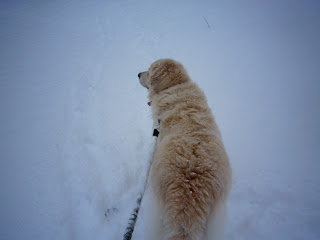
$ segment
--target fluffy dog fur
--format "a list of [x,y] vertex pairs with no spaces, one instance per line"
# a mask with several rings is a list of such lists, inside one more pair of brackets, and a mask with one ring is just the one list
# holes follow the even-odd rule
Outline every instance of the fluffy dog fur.
[[191,81],[183,66],[179,63],[170,59],[160,59],[152,64],[147,72],[143,72],[139,74],[140,83],[149,90],[149,97],[155,126],[160,119],[160,131],[154,152],[150,175],[155,202],[152,210],[156,209],[160,210],[152,216],[160,221],[156,224],[162,229],[151,229],[155,234],[150,239],[158,238],[172,240],[198,240],[206,238],[210,229],[209,225],[212,221],[216,228],[221,228],[221,220],[214,219],[225,204],[231,185],[231,170],[228,157],[225,150],[219,130],[207,102],[205,95],[195,83]]

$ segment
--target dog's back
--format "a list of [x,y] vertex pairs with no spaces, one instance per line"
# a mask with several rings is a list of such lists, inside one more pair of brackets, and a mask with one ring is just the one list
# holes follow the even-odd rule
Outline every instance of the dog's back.
[[161,132],[159,136],[158,142],[153,161],[152,172],[152,179],[155,187],[158,191],[159,196],[164,207],[165,215],[164,219],[168,234],[167,239],[186,239],[184,240],[198,239],[203,234],[209,217],[214,211],[215,206],[220,204],[224,201],[229,190],[230,182],[230,170],[229,161],[222,142],[220,133],[209,108],[203,93],[196,84],[189,82],[175,86],[164,91],[153,99],[153,106],[160,113],[159,118],[161,122]]

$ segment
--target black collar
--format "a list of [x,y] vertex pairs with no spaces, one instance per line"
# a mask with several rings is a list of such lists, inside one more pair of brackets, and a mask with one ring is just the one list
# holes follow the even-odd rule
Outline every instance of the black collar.
[[153,136],[158,137],[158,136],[160,132],[160,119],[158,119],[158,125],[154,128],[153,132]]

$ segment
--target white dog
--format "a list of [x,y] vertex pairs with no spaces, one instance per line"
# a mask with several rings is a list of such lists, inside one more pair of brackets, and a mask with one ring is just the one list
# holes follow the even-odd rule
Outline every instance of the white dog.
[[152,64],[148,71],[138,74],[141,85],[147,88],[149,92],[149,97],[153,115],[154,125],[160,124],[160,129],[154,152],[150,173],[151,189],[152,195],[151,206],[149,210],[151,217],[149,224],[153,226],[147,239],[189,240],[212,239],[212,235],[222,235],[223,229],[225,203],[231,186],[231,170],[229,160],[222,141],[221,135],[207,102],[205,95],[202,91],[190,78],[181,64],[171,59],[160,59]]

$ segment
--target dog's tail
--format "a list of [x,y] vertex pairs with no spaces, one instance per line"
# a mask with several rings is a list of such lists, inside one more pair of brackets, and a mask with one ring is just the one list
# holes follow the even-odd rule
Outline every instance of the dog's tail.
[[213,181],[203,176],[194,174],[194,176],[189,176],[187,179],[184,174],[180,179],[175,179],[172,183],[167,185],[167,193],[165,197],[166,202],[165,207],[166,219],[165,226],[169,235],[166,239],[175,240],[197,240],[203,237],[209,216],[213,210],[215,203],[217,199],[213,192],[207,192],[215,187]]

